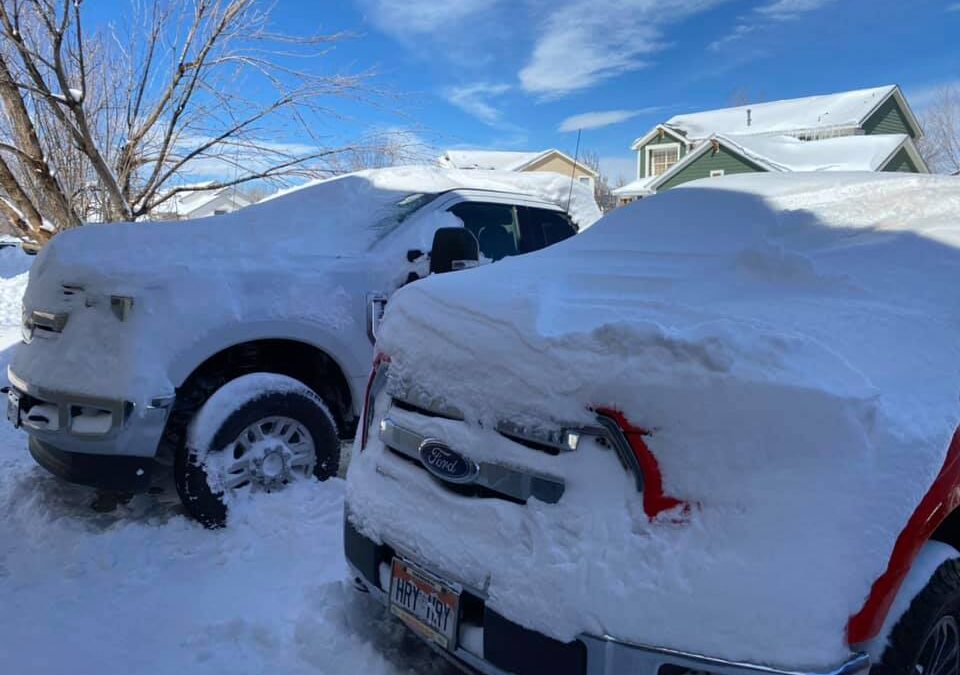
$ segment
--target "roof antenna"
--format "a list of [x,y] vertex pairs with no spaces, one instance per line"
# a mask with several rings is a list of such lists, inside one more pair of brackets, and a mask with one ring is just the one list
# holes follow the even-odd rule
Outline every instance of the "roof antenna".
[[752,110],[748,107],[746,111],[747,119],[747,127],[750,127],[752,123]]
[[578,133],[574,158],[573,168],[572,168],[568,198],[566,209],[568,216],[570,212],[570,206],[572,198],[572,194],[574,183],[578,162],[578,156],[582,130],[582,129],[578,129]]

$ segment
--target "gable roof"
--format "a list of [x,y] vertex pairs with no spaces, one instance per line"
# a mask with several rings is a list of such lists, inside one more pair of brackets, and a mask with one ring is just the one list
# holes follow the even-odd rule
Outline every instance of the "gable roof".
[[916,119],[896,84],[880,87],[739,106],[697,113],[677,115],[666,122],[666,126],[675,129],[690,139],[702,139],[714,134],[758,135],[830,129],[857,128],[890,97],[894,95],[918,135],[921,131]]
[[641,178],[613,191],[615,195],[622,197],[649,195],[693,163],[717,144],[770,172],[859,171],[881,171],[901,149],[905,149],[921,172],[927,173],[927,169],[911,138],[904,134],[870,135],[854,135],[811,141],[802,141],[790,136],[765,136],[714,134],[708,139],[700,142],[696,148],[660,176]]
[[521,171],[545,159],[552,154],[557,155],[576,165],[582,171],[597,177],[597,173],[592,169],[575,160],[559,150],[553,148],[539,152],[525,152],[478,150],[447,150],[438,160],[438,164],[442,167],[448,168],[514,171]]
[[802,141],[790,136],[752,136],[718,135],[717,139],[725,146],[752,161],[773,171],[879,171],[909,141],[914,146],[906,134],[885,134],[881,135],[852,135],[812,141]]
[[237,209],[247,206],[252,203],[246,196],[231,187],[208,190],[199,190],[188,192],[178,193],[154,209],[156,214],[170,214],[182,216],[188,215],[200,209],[221,197],[226,197]]
[[631,150],[638,150],[645,145],[662,131],[664,135],[668,135],[678,141],[691,145],[693,141],[689,139],[676,129],[672,129],[664,124],[658,124],[645,135],[635,140],[631,146]]

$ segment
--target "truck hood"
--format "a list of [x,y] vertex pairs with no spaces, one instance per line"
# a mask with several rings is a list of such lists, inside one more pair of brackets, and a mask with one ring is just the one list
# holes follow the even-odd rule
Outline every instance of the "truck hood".
[[[835,175],[717,179],[668,192],[615,212],[582,235],[537,254],[464,273],[426,279],[398,292],[388,308],[378,348],[390,357],[390,376],[406,388],[412,383],[463,412],[468,423],[434,422],[433,437],[448,437],[466,454],[497,447],[492,422],[538,420],[553,427],[592,420],[591,408],[614,408],[649,435],[645,440],[661,469],[665,494],[694,506],[682,526],[675,518],[645,519],[632,483],[605,472],[617,462],[597,449],[522,461],[537,470],[561,475],[568,489],[560,503],[515,505],[452,497],[427,476],[389,466],[400,479],[391,481],[378,472],[384,454],[375,441],[351,468],[348,494],[356,525],[369,536],[389,539],[488,591],[491,605],[517,622],[566,641],[582,632],[727,657],[798,667],[835,665],[850,652],[844,640],[847,619],[860,610],[874,580],[884,571],[896,538],[940,469],[958,421],[960,296],[960,186],[954,179]],[[429,525],[422,516],[423,500],[435,506]]]

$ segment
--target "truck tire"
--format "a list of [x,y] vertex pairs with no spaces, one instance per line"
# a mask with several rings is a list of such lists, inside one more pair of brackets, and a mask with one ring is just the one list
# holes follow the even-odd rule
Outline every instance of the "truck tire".
[[186,443],[177,454],[174,471],[177,492],[187,512],[207,528],[218,528],[226,526],[229,501],[242,493],[279,491],[293,481],[314,478],[322,481],[337,474],[339,461],[339,440],[335,420],[322,400],[306,385],[290,377],[269,373],[252,373],[227,382],[208,399],[190,422]]
[[926,585],[916,596],[890,633],[889,640],[881,659],[871,670],[871,675],[955,675],[960,674],[960,558],[944,561],[936,570]]

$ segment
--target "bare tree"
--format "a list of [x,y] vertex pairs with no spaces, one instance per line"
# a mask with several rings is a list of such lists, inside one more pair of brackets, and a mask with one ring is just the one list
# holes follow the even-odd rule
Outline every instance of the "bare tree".
[[[268,11],[256,0],[134,0],[124,25],[92,33],[84,30],[82,0],[0,0],[0,193],[0,212],[22,233],[41,240],[88,219],[133,220],[146,216],[179,193],[220,188],[273,178],[313,174],[353,147],[331,147],[317,130],[335,114],[333,102],[343,97],[367,98],[366,74],[326,74],[312,63],[344,35],[288,36],[270,31]],[[189,185],[184,178],[199,173],[200,166],[223,178],[200,185]],[[301,143],[277,142],[295,135]],[[299,62],[311,65],[300,70],[288,64]]]
[[597,152],[588,150],[581,153],[580,162],[585,166],[591,169],[596,173],[597,177],[594,183],[594,196],[597,203],[601,210],[606,212],[616,207],[617,200],[613,193],[609,178],[601,169],[599,156]]
[[329,162],[331,173],[345,173],[365,169],[376,169],[414,163],[424,163],[433,161],[436,151],[411,132],[395,130],[374,134],[356,144],[348,150],[340,153]]
[[918,144],[918,149],[932,172],[954,174],[960,172],[960,91],[950,85],[939,89],[933,101],[924,111],[921,117],[921,125],[924,130],[924,136]]

